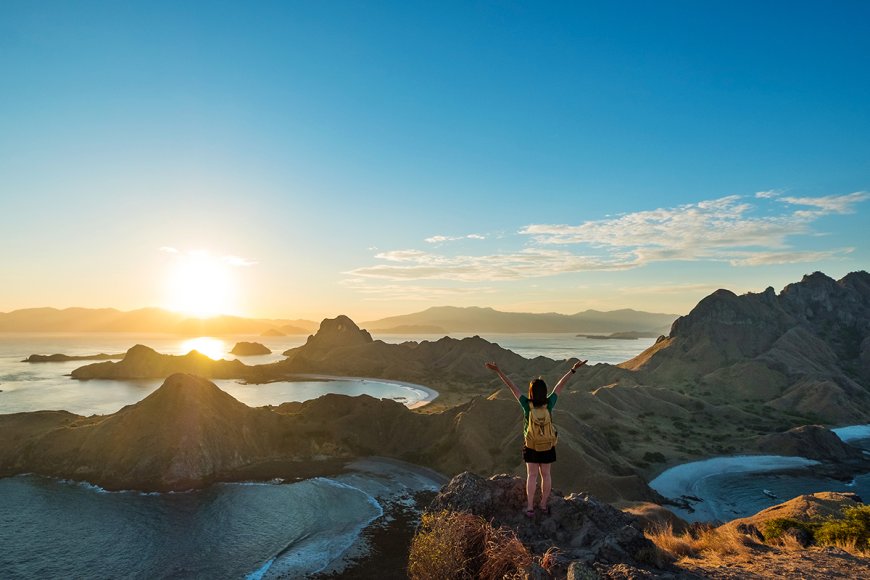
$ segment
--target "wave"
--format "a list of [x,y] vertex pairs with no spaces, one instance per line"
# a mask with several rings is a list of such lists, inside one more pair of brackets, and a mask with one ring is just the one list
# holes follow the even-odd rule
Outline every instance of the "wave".
[[[294,540],[256,569],[245,576],[246,580],[259,580],[276,577],[298,577],[322,571],[343,554],[356,542],[362,531],[374,521],[384,515],[384,509],[375,497],[354,486],[328,478],[316,477],[305,481],[318,487],[318,492],[326,492],[325,500],[333,500],[331,491],[339,491],[343,495],[349,492],[356,495],[372,508],[370,512],[354,522],[343,522],[343,528],[325,524],[321,530],[309,532]],[[336,515],[348,505],[347,498],[342,497],[340,501],[329,501],[329,505],[336,507]],[[329,516],[334,514],[322,513],[327,522]]]

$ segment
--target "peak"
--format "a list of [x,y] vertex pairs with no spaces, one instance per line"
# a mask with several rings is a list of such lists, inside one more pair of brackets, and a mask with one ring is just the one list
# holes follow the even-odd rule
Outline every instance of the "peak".
[[209,380],[195,375],[182,373],[176,373],[169,376],[159,388],[133,407],[143,409],[157,407],[164,413],[180,412],[187,408],[219,405],[231,407],[247,407],[222,390]]
[[835,281],[820,271],[816,271],[811,274],[804,275],[800,283],[803,284],[823,284],[827,285],[836,283]]
[[145,345],[140,344],[136,344],[127,351],[127,355],[132,355],[137,356],[147,354],[151,354],[158,355],[157,351]]
[[346,315],[339,315],[332,319],[327,318],[322,321],[318,331],[318,335],[325,332],[330,333],[347,333],[360,332],[360,329],[356,323]]
[[325,319],[322,321],[319,329],[315,335],[309,337],[306,346],[332,348],[342,346],[349,346],[369,343],[373,342],[371,335],[366,331],[361,329],[348,317],[344,315],[340,315],[333,319]]

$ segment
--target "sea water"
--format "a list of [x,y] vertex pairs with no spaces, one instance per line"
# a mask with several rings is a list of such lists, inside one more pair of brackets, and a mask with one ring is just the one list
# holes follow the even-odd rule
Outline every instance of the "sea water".
[[[787,501],[800,495],[826,491],[855,493],[864,501],[870,500],[870,473],[860,474],[848,480],[841,480],[815,475],[810,471],[801,474],[801,468],[819,463],[796,457],[764,456],[734,456],[713,458],[676,466],[667,470],[650,482],[650,486],[669,498],[688,501],[688,507],[669,506],[676,514],[690,522],[722,522],[750,516],[764,509]],[[870,454],[870,439],[854,438],[846,441]]]
[[[415,491],[437,489],[444,481],[413,466],[367,459],[351,466],[350,472],[331,478],[312,478],[305,481],[214,485],[206,489],[182,493],[144,494],[137,492],[106,492],[92,485],[32,476],[0,479],[0,577],[5,578],[297,578],[324,568],[351,546],[363,528],[382,515],[384,503],[407,500]],[[145,344],[164,354],[184,354],[195,348],[214,358],[237,358],[250,365],[279,361],[284,350],[304,344],[305,337],[250,337],[179,339],[169,335],[0,335],[0,413],[59,408],[81,414],[106,414],[143,399],[161,384],[162,380],[76,381],[67,376],[74,368],[94,362],[26,363],[20,361],[31,354],[71,354],[122,353],[135,344]],[[234,381],[214,381],[240,401],[253,406],[305,400],[330,392],[393,398],[411,406],[428,395],[412,385],[361,379],[355,380],[286,382],[247,386]],[[593,340],[566,335],[502,335],[488,338],[527,357],[541,355],[556,359],[579,356],[594,362],[619,362],[637,355],[653,341]],[[261,342],[274,351],[270,356],[236,357],[227,352],[240,340]],[[386,341],[430,340],[434,337],[391,335]]]
[[415,468],[388,461],[368,460],[357,465],[357,470],[332,478],[319,477],[296,482],[216,484],[202,490],[174,493],[107,492],[93,485],[33,476],[20,476],[0,480],[0,577],[9,578],[296,578],[323,569],[351,546],[365,526],[383,514],[382,502],[394,501],[420,490],[436,490],[442,481]]

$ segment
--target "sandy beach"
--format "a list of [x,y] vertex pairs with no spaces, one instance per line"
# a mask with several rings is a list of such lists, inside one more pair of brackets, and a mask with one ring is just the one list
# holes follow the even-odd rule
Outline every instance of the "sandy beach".
[[426,386],[390,379],[384,379],[368,377],[344,376],[313,374],[293,374],[292,377],[298,379],[332,381],[348,380],[364,382],[368,381],[376,383],[395,385],[414,390],[424,395],[416,402],[408,405],[408,408],[415,409],[427,405],[436,399],[440,393]]

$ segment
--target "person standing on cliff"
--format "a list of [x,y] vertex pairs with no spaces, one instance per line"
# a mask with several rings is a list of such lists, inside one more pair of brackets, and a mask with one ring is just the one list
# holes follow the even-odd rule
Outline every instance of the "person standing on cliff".
[[552,421],[550,416],[560,394],[570,378],[588,360],[581,360],[574,363],[571,368],[557,383],[552,391],[548,396],[546,383],[539,377],[530,381],[528,396],[522,394],[519,389],[493,361],[485,363],[486,367],[495,372],[516,398],[522,408],[524,417],[524,436],[523,459],[527,467],[527,477],[526,481],[527,503],[526,515],[534,518],[534,501],[539,473],[541,478],[541,500],[539,506],[543,513],[549,514],[548,501],[551,489],[551,464],[556,461],[555,436],[551,447],[542,451],[528,447],[531,425],[530,416],[544,415],[552,427]]

